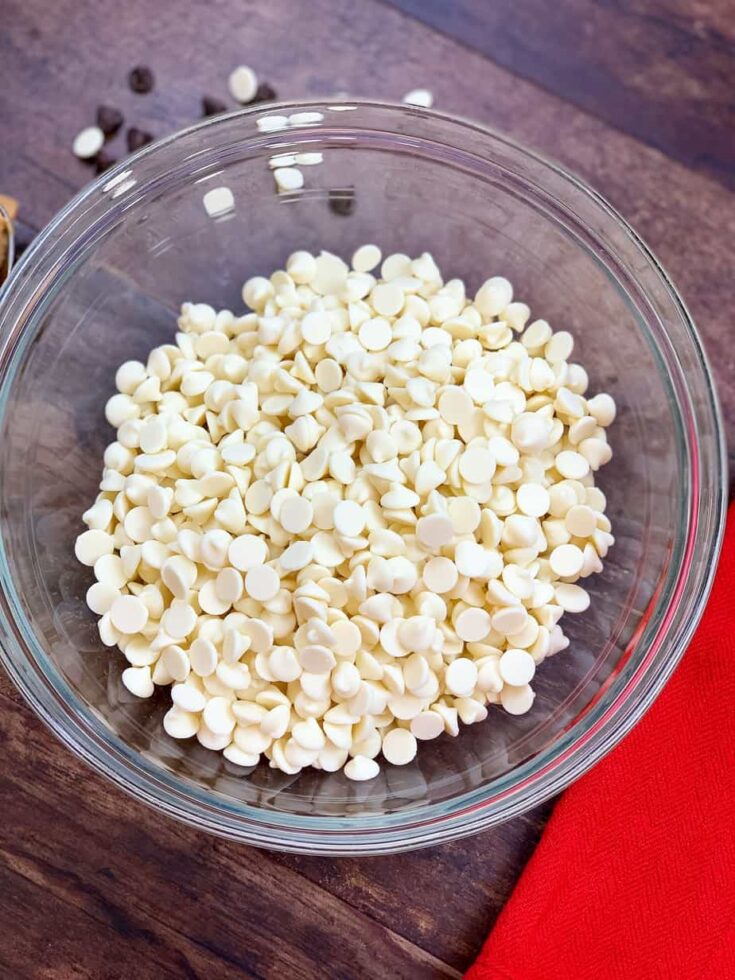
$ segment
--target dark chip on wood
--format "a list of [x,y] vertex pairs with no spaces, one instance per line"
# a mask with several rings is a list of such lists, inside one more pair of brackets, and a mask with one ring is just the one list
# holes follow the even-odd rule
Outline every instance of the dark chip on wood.
[[103,150],[101,150],[94,159],[95,170],[98,175],[104,172],[116,163],[117,163],[117,159],[109,155]]
[[329,191],[328,201],[330,210],[336,215],[341,216],[348,216],[353,213],[355,205],[355,191],[353,186],[342,188],[334,188]]
[[15,260],[17,261],[20,257],[27,249],[32,242],[18,238],[16,238],[15,245]]
[[228,106],[221,100],[207,96],[203,96],[202,103],[203,116],[208,117],[223,113],[228,110]]
[[124,116],[118,109],[109,106],[101,105],[97,108],[96,118],[97,124],[108,139],[115,135],[124,123]]
[[127,132],[126,137],[128,151],[133,152],[152,142],[154,138],[152,134],[134,127],[130,127]]
[[146,66],[136,66],[130,72],[128,77],[129,85],[132,91],[139,94],[147,94],[154,88],[154,75],[150,68]]
[[255,95],[250,104],[276,100],[277,94],[273,87],[267,83],[262,83],[258,85]]

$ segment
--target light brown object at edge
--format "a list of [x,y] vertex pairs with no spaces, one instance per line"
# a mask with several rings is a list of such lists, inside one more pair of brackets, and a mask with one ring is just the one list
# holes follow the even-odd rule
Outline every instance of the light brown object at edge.
[[[8,270],[6,269],[9,247],[9,230],[4,215],[0,212],[0,285],[4,281]],[[11,223],[15,220],[18,212],[18,202],[13,198],[0,194],[0,206],[8,217]]]

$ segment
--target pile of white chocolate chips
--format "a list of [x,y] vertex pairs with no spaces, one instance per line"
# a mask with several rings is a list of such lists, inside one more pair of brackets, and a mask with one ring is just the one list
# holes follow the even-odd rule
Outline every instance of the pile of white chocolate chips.
[[242,297],[252,312],[240,316],[202,304],[183,304],[175,343],[154,348],[145,364],[132,360],[121,365],[105,414],[118,435],[105,451],[100,494],[83,519],[88,528],[76,541],[76,555],[97,577],[86,596],[104,644],[121,649],[130,665],[121,676],[128,690],[142,698],[169,684],[173,704],[164,717],[165,732],[177,739],[195,738],[239,767],[253,767],[264,754],[275,768],[294,774],[307,765],[362,781],[378,774],[377,756],[400,766],[415,758],[417,743],[486,719],[490,703],[518,715],[532,708],[535,666],[569,644],[558,622],[564,613],[584,612],[590,596],[576,581],[598,571],[614,539],[594,473],[612,457],[605,430],[616,414],[610,395],[587,396],[588,374],[571,360],[573,337],[530,315],[505,278],[489,278],[470,299],[460,278],[444,282],[432,256],[389,255],[367,244],[356,251],[349,266],[334,254],[293,253],[284,271],[246,281]]

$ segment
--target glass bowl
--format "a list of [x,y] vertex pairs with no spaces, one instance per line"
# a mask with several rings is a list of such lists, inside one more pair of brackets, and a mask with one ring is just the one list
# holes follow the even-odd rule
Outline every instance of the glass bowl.
[[[413,107],[368,103],[311,102],[257,108],[211,119],[150,146],[87,186],[40,234],[6,284],[0,305],[0,623],[3,663],[22,693],[60,739],[99,772],[157,810],[209,831],[253,845],[318,854],[365,854],[405,850],[473,833],[524,811],[563,789],[619,741],[649,706],[680,658],[705,603],[721,543],[725,486],[721,424],[711,378],[695,327],[670,280],[642,241],[599,195],[564,170],[480,125]],[[603,573],[588,580],[593,602],[586,614],[563,620],[572,645],[538,669],[534,708],[519,718],[492,707],[487,721],[421,745],[418,758],[405,768],[384,766],[379,777],[365,784],[310,770],[293,777],[263,766],[239,771],[216,753],[168,738],[160,727],[168,693],[141,702],[120,684],[123,656],[102,646],[84,596],[92,576],[73,557],[82,512],[95,497],[104,447],[113,434],[102,416],[118,364],[172,338],[179,304],[187,298],[240,311],[242,281],[282,266],[292,249],[329,250],[347,257],[364,241],[413,255],[429,249],[447,276],[462,276],[473,290],[488,275],[505,275],[536,315],[573,332],[593,389],[613,393],[620,410],[610,436],[616,455],[600,476],[616,538]],[[322,164],[304,167],[304,190],[278,195],[268,163],[272,154],[322,152]],[[202,195],[216,187],[230,188],[234,206],[215,218],[206,213]],[[284,130],[261,131],[260,118],[312,112]]]

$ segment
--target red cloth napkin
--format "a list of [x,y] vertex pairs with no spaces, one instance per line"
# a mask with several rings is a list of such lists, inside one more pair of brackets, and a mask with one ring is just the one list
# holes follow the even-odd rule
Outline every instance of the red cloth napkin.
[[679,980],[735,980],[735,504],[730,512],[722,558],[707,610],[683,660],[658,700],[633,732],[591,772],[564,793],[529,864],[466,980]]

